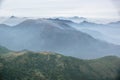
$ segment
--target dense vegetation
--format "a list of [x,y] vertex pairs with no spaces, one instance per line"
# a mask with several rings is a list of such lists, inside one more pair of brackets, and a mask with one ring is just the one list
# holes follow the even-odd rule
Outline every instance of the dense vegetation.
[[11,51],[4,55],[1,55],[0,58],[0,80],[117,80],[117,79],[119,80],[119,76],[118,76],[120,69],[119,71],[120,65],[120,58],[113,56],[104,57],[99,59],[89,60],[84,60],[71,57],[64,56],[60,54],[48,52],[45,52],[37,53],[29,51],[13,52],[12,53]]

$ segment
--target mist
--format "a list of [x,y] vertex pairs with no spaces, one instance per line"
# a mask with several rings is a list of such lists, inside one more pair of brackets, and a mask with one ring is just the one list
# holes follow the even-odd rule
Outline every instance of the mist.
[[112,0],[113,3],[118,11],[119,15],[120,18],[120,0]]
[[1,5],[3,0],[0,0],[0,7]]

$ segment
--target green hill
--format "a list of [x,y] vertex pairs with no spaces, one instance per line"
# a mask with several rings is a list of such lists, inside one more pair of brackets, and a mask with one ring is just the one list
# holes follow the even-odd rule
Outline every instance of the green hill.
[[6,48],[1,46],[0,47],[0,54],[4,54],[9,52],[11,51]]
[[45,52],[37,53],[29,51],[23,51],[21,52],[16,52],[8,53],[8,54],[4,56],[2,55],[0,58],[0,80],[117,80],[118,75],[120,67],[120,58],[113,56],[104,57],[99,59],[89,60],[84,60],[71,57],[60,55],[62,54],[53,53],[49,52]]

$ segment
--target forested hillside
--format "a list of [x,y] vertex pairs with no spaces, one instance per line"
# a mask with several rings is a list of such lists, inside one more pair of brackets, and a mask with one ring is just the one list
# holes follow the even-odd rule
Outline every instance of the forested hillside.
[[72,57],[66,56],[64,56],[60,54],[49,52],[43,52],[37,53],[30,51],[22,51],[20,52],[8,52],[7,54],[3,55],[1,55],[0,60],[0,80],[117,80],[119,74],[120,64],[120,58],[118,57],[112,56],[104,57],[99,59],[89,60],[84,60]]

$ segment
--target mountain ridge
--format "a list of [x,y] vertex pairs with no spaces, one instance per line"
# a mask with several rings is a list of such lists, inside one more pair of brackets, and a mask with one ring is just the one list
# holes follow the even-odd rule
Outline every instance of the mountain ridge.
[[[120,46],[119,45],[115,45],[99,40],[94,38],[88,34],[82,32],[75,29],[63,21],[57,20],[49,20],[44,19],[40,20],[31,20],[31,19],[12,27],[3,28],[1,25],[0,30],[0,36],[1,36],[0,40],[0,44],[12,50],[23,50],[25,49],[35,51],[48,51],[62,53],[65,55],[84,58],[88,58],[89,57],[85,55],[89,55],[90,58],[102,57],[103,56],[110,55],[114,54],[119,55],[120,51],[119,51]],[[96,56],[91,56],[91,55],[95,55]],[[65,54],[68,53],[70,54]],[[79,54],[82,53],[84,54]],[[90,52],[92,53],[89,53]]]
[[[102,58],[90,60],[85,60],[72,57],[68,56],[65,56],[57,53],[49,52],[36,52],[26,51],[22,51],[20,52],[14,52],[3,55],[0,58],[0,79],[3,80],[67,80],[65,79],[74,80],[81,80],[79,79],[88,80],[118,80],[119,75],[118,71],[120,68],[120,62],[119,64],[120,58],[113,56],[109,56]],[[111,60],[112,58],[112,62]]]

